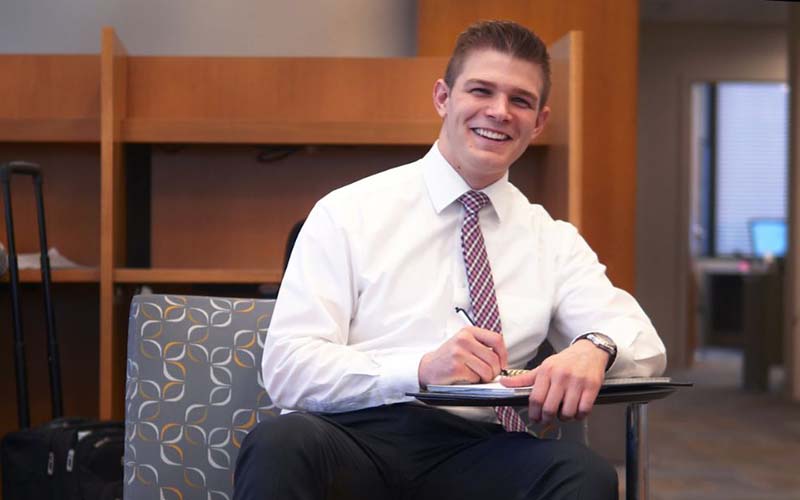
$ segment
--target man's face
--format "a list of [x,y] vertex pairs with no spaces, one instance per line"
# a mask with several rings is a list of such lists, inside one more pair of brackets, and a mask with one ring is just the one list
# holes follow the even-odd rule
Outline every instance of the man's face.
[[470,52],[465,59],[461,71],[450,89],[441,78],[434,86],[434,104],[443,121],[439,139],[439,146],[443,155],[473,189],[480,189],[500,179],[525,150],[533,138],[541,133],[549,113],[549,107],[539,108],[543,79],[541,70],[537,64],[521,60],[491,49],[483,49]]

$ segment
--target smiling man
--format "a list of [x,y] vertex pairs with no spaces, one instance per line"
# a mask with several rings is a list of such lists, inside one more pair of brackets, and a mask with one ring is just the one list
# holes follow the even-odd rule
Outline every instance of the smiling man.
[[[515,23],[491,21],[475,24],[460,35],[444,77],[434,84],[433,100],[443,124],[438,140],[422,160],[372,176],[328,194],[313,208],[296,242],[279,295],[262,359],[265,388],[284,415],[261,423],[246,437],[236,466],[236,499],[377,498],[617,498],[617,480],[613,468],[581,444],[538,438],[527,431],[527,420],[510,407],[429,407],[405,396],[429,385],[492,381],[505,368],[524,368],[546,339],[559,351],[527,374],[501,379],[507,386],[532,385],[527,418],[537,423],[585,417],[591,410],[604,376],[652,376],[662,372],[666,362],[664,347],[648,318],[630,295],[609,283],[602,265],[572,225],[552,219],[541,206],[532,203],[508,181],[508,170],[543,129],[550,112],[546,104],[550,86],[549,58],[544,43],[527,29]],[[467,325],[455,308],[467,309],[475,325]]]

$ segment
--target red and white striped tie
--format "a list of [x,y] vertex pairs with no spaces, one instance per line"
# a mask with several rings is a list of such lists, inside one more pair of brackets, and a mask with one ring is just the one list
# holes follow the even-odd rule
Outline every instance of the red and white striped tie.
[[[477,326],[498,333],[502,333],[502,327],[496,297],[492,274],[479,221],[479,213],[482,208],[490,203],[488,196],[482,192],[470,191],[461,196],[458,200],[465,208],[465,215],[462,227],[461,236],[463,256],[468,279],[468,283],[472,307],[473,317]],[[505,430],[509,432],[527,432],[527,426],[517,412],[508,406],[494,407],[500,422]]]

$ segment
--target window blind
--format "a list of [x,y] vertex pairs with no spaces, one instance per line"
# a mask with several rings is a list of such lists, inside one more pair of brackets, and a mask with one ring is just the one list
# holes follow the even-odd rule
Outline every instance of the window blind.
[[717,154],[715,210],[716,223],[715,228],[716,255],[753,254],[749,232],[749,220],[756,218],[785,219],[787,200],[788,126],[788,85],[780,83],[741,82],[718,83],[717,98]]

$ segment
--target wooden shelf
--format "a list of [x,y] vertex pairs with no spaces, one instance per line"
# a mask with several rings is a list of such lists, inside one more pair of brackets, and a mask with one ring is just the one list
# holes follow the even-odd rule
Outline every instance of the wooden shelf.
[[98,85],[100,75],[97,55],[28,55],[0,54],[0,73],[3,77],[0,87],[0,95],[5,96],[0,101],[0,142],[100,142]]
[[122,123],[123,130],[122,134],[124,142],[153,143],[227,143],[250,144],[313,144],[332,145],[336,144],[355,145],[379,144],[384,145],[429,145],[436,139],[440,125],[439,121],[397,122],[386,123],[364,122],[275,122],[248,120],[188,120],[126,119]]
[[137,269],[131,268],[116,268],[113,274],[115,283],[145,284],[158,283],[180,284],[184,283],[211,284],[254,284],[279,283],[282,276],[282,271],[271,269],[197,269],[163,268]]
[[18,119],[0,118],[0,139],[4,142],[93,142],[100,143],[100,128],[99,119],[93,118],[22,118]]
[[[53,283],[98,283],[100,278],[99,268],[71,268],[69,269],[51,269],[51,278]],[[23,283],[41,283],[41,273],[39,269],[25,269],[20,271],[20,281]],[[0,280],[1,283],[9,283],[9,275],[5,274]]]

